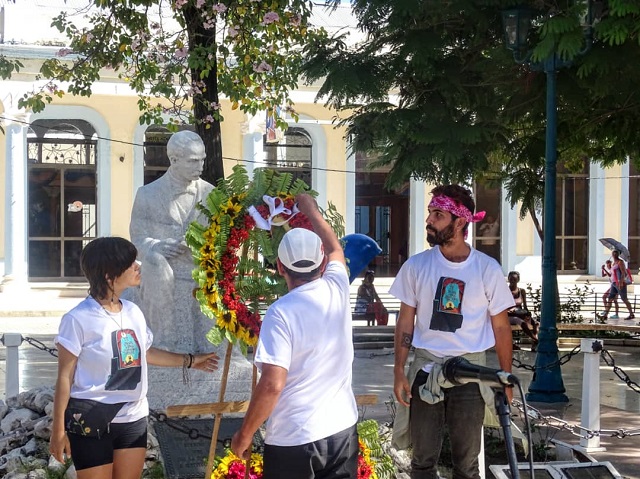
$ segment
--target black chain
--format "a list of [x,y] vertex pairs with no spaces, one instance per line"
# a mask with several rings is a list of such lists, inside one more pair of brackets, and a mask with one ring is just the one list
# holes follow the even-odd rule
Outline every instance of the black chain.
[[[193,440],[201,438],[212,440],[212,435],[201,432],[196,428],[189,428],[180,419],[171,419],[166,414],[150,409],[149,414],[150,419],[164,424],[173,429],[183,433]],[[253,444],[253,452],[262,453],[264,452],[264,443],[259,436],[259,432],[255,432]],[[231,447],[231,438],[218,438],[216,443],[222,444],[223,448],[228,449]]]
[[[200,432],[197,428],[190,428],[183,424],[182,421],[169,418],[166,414],[158,412],[154,410],[150,410],[149,415],[151,419],[164,424],[173,429],[186,434],[189,438],[194,440],[199,438],[212,439],[211,435]],[[224,441],[218,440],[219,443]]]
[[52,348],[47,346],[43,343],[35,338],[27,337],[22,337],[23,341],[27,342],[29,344],[39,350],[44,351],[55,357],[58,357],[58,352],[56,348]]
[[534,372],[537,370],[545,370],[554,368],[566,364],[573,357],[580,353],[580,346],[576,346],[573,350],[560,357],[559,359],[547,365],[538,367],[534,365],[525,364],[516,358],[512,358],[512,364],[517,368],[521,368],[530,371]]
[[636,393],[640,393],[640,385],[631,379],[627,373],[615,364],[615,360],[614,359],[608,350],[604,349],[601,352],[601,357],[608,366],[612,367],[614,374],[620,379],[631,389]]

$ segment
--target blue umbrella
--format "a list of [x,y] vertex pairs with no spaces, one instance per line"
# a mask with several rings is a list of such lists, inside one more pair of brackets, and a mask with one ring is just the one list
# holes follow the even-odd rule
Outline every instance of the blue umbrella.
[[341,240],[344,244],[344,254],[347,261],[347,265],[349,269],[349,278],[350,284],[364,270],[372,259],[383,251],[373,239],[366,235],[357,233],[344,236]]
[[620,257],[627,262],[631,261],[630,260],[630,253],[626,246],[620,242],[612,238],[600,238],[599,241],[607,248],[612,251],[616,250],[620,252]]

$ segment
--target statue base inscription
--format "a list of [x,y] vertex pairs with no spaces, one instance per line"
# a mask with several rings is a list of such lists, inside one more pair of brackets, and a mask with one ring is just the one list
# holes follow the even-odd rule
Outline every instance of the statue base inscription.
[[[164,422],[154,422],[153,426],[161,450],[165,472],[165,478],[170,479],[201,479],[209,476],[204,473],[209,452],[214,423],[214,419],[172,419],[170,423]],[[222,456],[230,445],[232,436],[241,426],[243,418],[222,418],[216,449],[216,456]],[[262,443],[258,432],[253,440]],[[177,427],[171,427],[171,423]]]

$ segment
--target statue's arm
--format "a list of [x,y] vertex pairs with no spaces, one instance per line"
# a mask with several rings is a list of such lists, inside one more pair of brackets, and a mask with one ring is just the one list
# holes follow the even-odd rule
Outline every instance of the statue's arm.
[[150,222],[157,217],[151,210],[151,202],[149,200],[147,192],[140,188],[136,195],[132,211],[130,226],[130,234],[131,240],[138,250],[139,258],[144,261],[145,257],[149,254],[152,248],[157,244],[161,242],[161,238],[153,238],[149,236],[149,232],[154,230],[150,226]]

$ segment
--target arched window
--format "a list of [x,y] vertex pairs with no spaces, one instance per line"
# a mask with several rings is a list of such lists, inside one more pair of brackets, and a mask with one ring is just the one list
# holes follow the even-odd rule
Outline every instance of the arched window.
[[588,265],[589,199],[589,163],[585,161],[582,170],[577,173],[570,172],[559,163],[558,170],[556,190],[556,253],[557,271],[568,273],[586,273]]
[[[166,146],[169,139],[173,133],[167,127],[160,125],[152,125],[145,131],[143,148],[144,150],[144,185],[148,184],[162,176],[166,171],[170,165],[166,150]],[[194,131],[193,127],[189,125],[178,127],[178,131],[187,130]]]
[[479,223],[474,223],[474,235],[473,246],[478,250],[488,255],[501,262],[501,226],[500,222],[502,203],[500,182],[489,179],[474,182],[474,197],[476,204],[476,211],[486,211],[485,219]]
[[28,267],[30,280],[55,280],[59,279],[80,280],[82,276],[79,259],[83,246],[97,236],[96,146],[97,140],[95,129],[85,120],[37,120],[31,125],[27,137],[28,163]]
[[312,178],[311,174],[312,166],[312,143],[311,138],[307,132],[301,128],[288,128],[284,135],[284,137],[279,143],[271,143],[267,142],[267,138],[264,134],[263,141],[265,156],[265,163],[267,167],[283,172],[288,172],[292,174],[295,179],[300,178],[311,187]]

